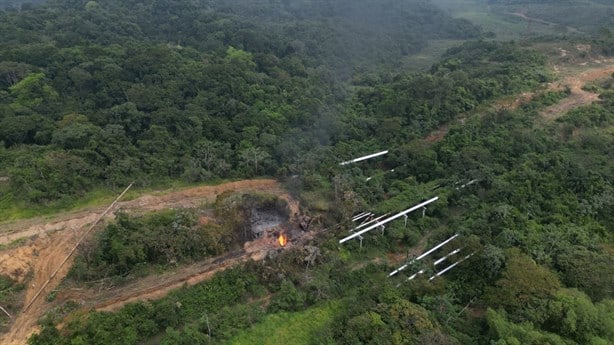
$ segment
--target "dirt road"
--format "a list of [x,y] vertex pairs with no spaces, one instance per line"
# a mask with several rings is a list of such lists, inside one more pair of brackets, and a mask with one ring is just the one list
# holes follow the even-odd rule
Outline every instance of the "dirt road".
[[[22,282],[30,271],[34,273],[26,291],[24,304],[28,303],[75,244],[87,224],[92,223],[104,210],[104,206],[96,209],[87,210],[59,215],[50,220],[46,219],[26,220],[5,225],[0,243],[6,243],[21,238],[26,238],[37,235],[35,239],[28,240],[23,246],[0,252],[0,271]],[[285,192],[277,181],[263,179],[238,181],[214,186],[204,186],[154,195],[146,195],[133,200],[119,203],[117,207],[130,212],[140,212],[183,207],[196,207],[206,203],[212,203],[219,194],[229,191],[246,192],[265,192],[275,194],[287,200],[293,213],[298,212],[298,204]],[[110,293],[117,297],[101,307],[114,308],[132,300],[144,296],[153,298],[187,282],[189,284],[205,279],[220,269],[208,268],[205,263],[191,266],[167,281],[156,279],[159,285],[144,283],[138,286],[126,287],[123,294]],[[52,306],[44,300],[49,292],[54,290],[66,275],[72,263],[72,258],[67,263],[28,310],[17,315],[10,331],[0,338],[0,344],[12,345],[25,344],[28,337],[36,330],[38,319]],[[263,248],[256,246],[246,252],[239,261],[262,254]],[[236,258],[226,263],[216,265],[221,269],[237,263]],[[113,219],[111,213],[105,220]]]
[[[206,186],[196,187],[174,192],[170,192],[159,195],[145,195],[133,200],[118,203],[118,208],[129,210],[150,211],[163,209],[171,207],[195,207],[204,203],[214,202],[216,197],[223,192],[235,190],[242,191],[262,191],[274,193],[282,193],[282,189],[275,180],[265,179],[258,180],[247,180],[232,182],[214,186]],[[64,213],[48,218],[40,218],[10,222],[0,225],[0,244],[7,244],[20,239],[52,232],[69,229],[77,230],[92,222],[104,211],[104,207]]]
[[[28,303],[40,287],[44,283],[74,245],[86,226],[94,221],[103,212],[104,207],[73,212],[65,213],[51,218],[17,221],[0,225],[0,244],[10,243],[18,239],[36,237],[27,241],[20,247],[8,250],[0,251],[0,271],[22,282],[30,271],[34,273],[29,283],[24,303]],[[241,251],[229,254],[225,261],[206,261],[179,269],[175,272],[155,277],[149,277],[123,287],[106,291],[72,290],[59,293],[55,304],[71,299],[82,301],[83,307],[93,307],[102,310],[113,310],[131,301],[157,298],[184,284],[194,284],[207,278],[220,270],[230,267],[245,260],[262,258],[270,248],[272,244],[261,241],[255,241]],[[276,194],[288,201],[293,213],[298,213],[298,203],[286,194],[276,180],[245,180],[214,186],[204,186],[154,195],[146,195],[133,200],[119,203],[118,207],[131,212],[139,212],[182,207],[196,207],[206,203],[212,203],[218,195],[227,191],[257,191]],[[589,68],[578,74],[571,74],[549,88],[553,90],[569,86],[571,90],[570,96],[543,111],[544,118],[551,120],[565,113],[575,107],[591,103],[599,96],[581,89],[588,82],[606,77],[614,72],[614,60],[608,60],[598,67]],[[54,290],[66,275],[73,261],[69,261],[29,310],[18,315],[9,332],[0,338],[0,344],[12,345],[25,344],[26,340],[36,329],[37,320],[54,304],[46,303],[45,298],[50,291]],[[517,106],[532,97],[524,93],[514,105]],[[435,134],[431,140],[435,141],[441,139],[446,133],[445,129]],[[114,216],[110,215],[104,219],[109,221]]]
[[[527,16],[526,14],[519,12],[506,12],[506,14],[522,18],[524,20],[530,22],[534,22],[549,26],[555,26],[559,24],[551,22],[539,18]],[[564,27],[571,32],[580,33],[584,33],[576,28],[569,26]]]
[[571,92],[568,96],[557,103],[546,108],[540,113],[544,119],[549,120],[555,119],[563,115],[572,109],[595,102],[599,99],[599,94],[586,91],[582,89],[587,83],[597,80],[606,78],[614,73],[614,61],[610,60],[606,66],[589,69],[579,74],[567,76],[561,81],[550,86],[549,90],[560,90],[567,86],[569,87]]
[[[606,78],[614,73],[614,59],[600,59],[598,65],[593,67],[587,67],[584,63],[567,66],[555,66],[554,69],[559,76],[560,80],[547,86],[546,91],[557,91],[564,90],[567,85],[570,89],[570,94],[566,97],[555,104],[546,108],[539,113],[545,121],[551,121],[563,115],[572,109],[595,102],[599,99],[599,94],[586,91],[582,89],[587,83]],[[493,111],[510,110],[514,110],[523,104],[530,102],[537,93],[535,92],[524,92],[511,99],[500,100],[493,103]],[[424,140],[431,143],[439,141],[444,138],[449,129],[449,124],[444,124],[424,137]],[[464,121],[465,117],[461,116],[457,121],[461,123]]]
[[[265,258],[269,251],[279,249],[276,239],[271,237],[264,237],[245,244],[242,249],[233,251],[226,254],[156,275],[152,275],[120,287],[109,287],[101,289],[69,289],[59,292],[56,299],[56,305],[69,300],[78,301],[86,310],[91,308],[102,311],[114,311],[129,303],[162,298],[171,291],[186,285],[190,286],[210,278],[216,273],[227,269],[249,260],[259,261]],[[302,238],[293,238],[294,242],[298,243]],[[290,242],[285,249],[291,248],[294,244]]]

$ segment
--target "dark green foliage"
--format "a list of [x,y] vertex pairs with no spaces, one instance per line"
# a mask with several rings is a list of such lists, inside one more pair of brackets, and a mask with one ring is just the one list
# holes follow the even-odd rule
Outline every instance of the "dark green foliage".
[[337,315],[326,336],[332,338],[336,344],[390,344],[395,343],[412,344],[420,339],[439,338],[446,344],[450,341],[445,335],[440,334],[439,327],[436,321],[432,320],[427,310],[420,306],[400,297],[399,291],[385,283],[378,294],[373,288],[370,292],[360,289],[352,292],[358,295],[345,299],[346,305]]
[[288,311],[296,311],[300,310],[304,308],[306,298],[305,293],[297,290],[292,282],[285,279],[281,284],[281,290],[277,293],[269,306],[269,312]]
[[576,290],[563,289],[558,291],[542,312],[543,319],[537,322],[543,330],[536,328],[530,323],[514,324],[506,320],[505,314],[488,309],[487,318],[489,327],[494,339],[498,339],[500,344],[608,344],[614,339],[611,329],[614,319],[614,315],[610,309],[612,300],[603,303],[593,304],[586,295]]
[[42,147],[36,147],[17,156],[13,164],[8,170],[12,192],[31,202],[41,203],[61,200],[69,195],[83,196],[91,182],[91,178],[95,178],[100,172],[97,167],[91,165],[81,156],[76,152],[70,152],[62,150],[52,150]]
[[[6,310],[13,315],[16,315],[22,306],[23,301],[22,291],[24,291],[25,284],[17,282],[5,275],[0,275],[0,305]],[[0,332],[3,332],[7,330],[7,326],[11,320],[8,317],[4,312],[0,312]]]
[[614,297],[614,255],[603,250],[595,251],[582,246],[575,246],[567,248],[558,255],[556,259],[556,266],[562,273],[562,280],[568,286],[577,288],[583,291],[594,300],[598,301],[606,298],[610,298]]
[[[572,35],[582,33],[596,34],[601,28],[611,28],[614,24],[612,2],[607,0],[592,0],[590,1],[578,0],[482,0],[491,7],[491,11],[495,12],[508,14],[516,12],[522,13],[540,23],[555,27],[561,34]],[[521,20],[520,18],[514,17],[515,20]]]
[[48,0],[0,0],[0,9],[17,9],[24,5],[27,7],[32,5],[33,4],[38,4],[44,2]]
[[208,335],[209,327],[211,330],[211,336],[216,339],[221,340],[229,339],[241,329],[247,329],[261,321],[264,317],[265,313],[261,306],[255,305],[239,305],[231,307],[224,307],[209,320],[210,324],[209,326],[206,325],[207,321],[206,316],[199,321],[200,326],[199,327],[200,331]]
[[537,330],[530,323],[522,324],[515,324],[510,322],[502,315],[490,309],[487,312],[487,319],[490,330],[493,343],[499,345],[541,344],[558,345],[570,345],[574,344],[573,342],[564,340],[558,335]]
[[[453,19],[428,3],[385,1],[298,2],[238,1],[175,2],[169,1],[138,3],[121,1],[77,2],[56,0],[38,7],[26,6],[20,11],[0,12],[0,141],[13,150],[20,144],[39,145],[77,157],[86,173],[77,174],[84,183],[60,185],[37,180],[37,170],[21,166],[11,179],[11,194],[32,203],[48,203],[60,199],[70,199],[94,187],[105,186],[116,187],[134,179],[144,185],[180,178],[195,182],[222,177],[243,177],[286,173],[290,164],[314,146],[328,143],[334,134],[338,103],[347,94],[340,82],[360,68],[374,70],[397,59],[421,49],[428,39],[477,37],[479,30],[465,20]],[[83,114],[79,123],[62,123],[62,117]],[[362,38],[355,40],[358,31]]]
[[600,48],[603,53],[608,56],[614,55],[614,35],[611,29],[606,26],[602,26],[599,30],[599,35],[594,42],[598,48]]
[[199,259],[220,254],[228,251],[237,240],[240,233],[228,224],[214,224],[198,225],[196,212],[189,210],[180,210],[176,211],[166,211],[140,217],[132,217],[122,213],[118,215],[115,223],[109,225],[90,242],[83,245],[80,250],[81,254],[76,261],[71,271],[71,275],[77,279],[88,281],[106,277],[125,276],[149,265],[156,265],[165,266]]
[[590,127],[600,128],[614,124],[614,114],[606,107],[595,105],[589,106],[578,108],[570,111],[563,117],[558,120],[560,121],[569,124],[577,128],[592,128]]
[[[430,5],[420,1],[208,1],[82,2],[51,0],[47,6],[0,13],[0,175],[10,177],[0,187],[2,204],[11,204],[11,195],[31,203],[50,203],[77,197],[96,187],[117,187],[136,178],[142,186],[181,178],[194,183],[211,179],[270,175],[289,177],[289,184],[314,212],[323,211],[322,224],[342,222],[341,230],[331,226],[312,240],[323,251],[315,263],[306,268],[304,251],[297,248],[270,259],[218,274],[211,281],[178,290],[158,302],[131,305],[115,313],[94,313],[66,320],[61,331],[47,324],[31,344],[205,344],[230,340],[238,331],[259,324],[268,312],[301,311],[331,299],[340,306],[333,320],[322,328],[312,343],[457,344],[605,344],[613,342],[612,289],[612,229],[614,225],[614,188],[612,184],[614,142],[611,132],[614,98],[610,82],[594,87],[602,92],[602,101],[572,111],[553,124],[536,121],[540,109],[566,96],[565,92],[544,94],[514,110],[488,110],[490,100],[534,89],[550,79],[544,57],[518,43],[468,42],[450,50],[427,73],[390,72],[402,57],[423,48],[426,38],[462,38],[478,36],[478,30],[465,21],[452,19]],[[222,225],[197,225],[197,213],[176,210],[143,217],[121,216],[82,252],[72,276],[85,280],[135,274],[149,265],[166,266],[222,253],[250,237],[248,221],[254,208],[287,215],[287,205],[272,197],[229,195],[219,197],[215,212]],[[431,283],[423,276],[395,287],[404,278],[386,278],[393,260],[381,253],[404,253],[410,246],[436,243],[452,233],[462,233],[462,253],[477,252],[470,259]],[[355,243],[339,246],[338,238],[349,226],[347,219],[357,211],[396,212],[435,195],[441,198],[425,214],[391,224],[384,234],[367,234],[363,251]],[[577,16],[559,16],[572,7],[513,1],[495,5],[516,12],[516,5],[529,6],[529,13],[566,25],[576,25]],[[391,153],[377,160],[341,167],[338,162],[385,148]],[[593,38],[595,49],[609,52],[613,35],[605,29]],[[609,23],[612,17],[601,1],[595,22]],[[422,139],[437,128],[447,135]],[[473,178],[479,181],[463,189],[455,188]]]
[[553,293],[561,287],[556,275],[546,269],[535,264],[529,257],[525,256],[515,249],[507,252],[508,257],[505,270],[502,272],[502,276],[488,292],[486,299],[490,305],[503,307],[513,316],[524,319],[528,319],[527,314],[533,313],[546,300],[552,297]]
[[[515,93],[531,88],[548,80],[549,76],[544,67],[545,59],[537,53],[521,48],[517,44],[479,41],[468,43],[449,50],[444,56],[442,61],[434,65],[429,74],[416,74],[398,75],[394,79],[371,88],[363,88],[357,94],[357,104],[347,121],[350,127],[347,131],[353,139],[375,136],[379,140],[396,146],[405,144],[417,135],[421,136],[456,117],[473,109],[482,102],[492,98]],[[423,159],[433,165],[434,160],[427,156]],[[422,169],[430,170],[427,166]]]
[[[281,36],[290,36],[286,46],[282,48],[288,53],[308,53],[313,61],[323,61],[336,67],[337,72],[352,73],[351,67],[370,70],[374,66],[388,65],[404,56],[414,53],[425,47],[428,39],[463,38],[477,37],[480,33],[480,29],[463,19],[450,19],[442,12],[428,3],[416,1],[401,2],[388,0],[374,2],[362,0],[273,2],[265,1],[242,0],[230,5],[223,1],[211,1],[211,5],[224,12],[237,13],[248,18],[254,18],[254,22],[272,22],[272,33]],[[245,48],[257,50],[267,45],[250,33],[241,30],[235,34]]]
[[[158,334],[170,327],[174,327],[189,320],[203,318],[203,324],[205,315],[215,315],[220,312],[220,318],[229,317],[236,314],[226,315],[224,306],[236,303],[248,296],[248,292],[256,282],[253,275],[241,269],[237,268],[228,270],[217,275],[213,279],[190,288],[180,289],[173,292],[165,299],[151,303],[130,304],[117,313],[99,312],[90,313],[84,318],[75,318],[71,320],[61,335],[53,325],[45,325],[40,334],[34,336],[29,340],[29,344],[54,344],[58,345],[67,344],[133,344]],[[181,333],[190,334],[194,333],[194,339],[204,339],[204,335],[188,327]],[[168,337],[171,342],[175,333],[168,331]],[[222,322],[217,319],[213,318],[213,322]],[[252,315],[257,318],[257,313]]]

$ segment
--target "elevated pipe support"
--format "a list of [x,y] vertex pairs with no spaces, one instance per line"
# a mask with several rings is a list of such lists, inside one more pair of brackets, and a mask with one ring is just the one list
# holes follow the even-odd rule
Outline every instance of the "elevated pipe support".
[[341,244],[351,239],[361,235],[376,228],[389,222],[405,215],[429,204],[439,199],[439,197],[434,197],[424,202],[414,206],[391,217],[383,220],[368,227],[347,237],[340,240],[339,243]]
[[390,277],[396,274],[405,269],[411,264],[422,259],[438,249],[454,239],[459,236],[459,234],[455,234],[455,235],[442,242],[429,250],[418,257],[403,265],[389,274],[389,278]]

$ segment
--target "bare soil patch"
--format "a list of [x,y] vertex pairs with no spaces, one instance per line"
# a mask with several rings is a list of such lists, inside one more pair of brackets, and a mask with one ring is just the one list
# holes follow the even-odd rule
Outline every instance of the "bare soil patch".
[[578,74],[568,76],[559,82],[551,85],[548,90],[562,90],[568,86],[570,90],[570,95],[559,102],[544,109],[541,114],[545,120],[553,120],[563,115],[572,109],[592,103],[599,100],[599,94],[586,91],[582,89],[587,83],[597,80],[606,78],[610,76],[614,73],[614,62],[611,59],[607,65],[596,68],[592,68]]
[[[18,221],[0,226],[0,243],[4,244],[23,238],[30,238],[21,246],[0,252],[0,268],[15,280],[22,281],[32,274],[25,296],[24,304],[28,303],[65,257],[85,230],[85,226],[92,223],[104,211],[104,207],[60,214],[52,218],[42,218]],[[105,296],[104,291],[81,290],[81,300],[76,294],[74,299],[84,305],[109,310],[117,308],[133,300],[158,298],[185,283],[193,284],[208,278],[216,272],[248,259],[262,259],[270,248],[265,243],[258,245],[252,244],[251,249],[246,247],[238,257],[229,257],[227,262],[213,262],[207,267],[207,262],[195,264],[178,270],[173,274],[165,275],[163,280],[159,277],[148,277],[131,285],[123,287],[117,291],[109,290]],[[117,207],[131,213],[137,213],[172,208],[186,208],[195,207],[214,202],[218,195],[227,191],[248,192],[263,192],[275,194],[286,200],[290,206],[294,220],[298,217],[298,203],[287,194],[276,180],[268,179],[238,181],[214,186],[202,186],[155,195],[146,195],[133,200],[119,203]],[[9,332],[0,337],[0,344],[12,345],[25,344],[28,337],[37,330],[37,323],[40,317],[54,306],[72,299],[70,290],[65,297],[61,291],[53,304],[46,302],[45,297],[52,291],[56,289],[71,267],[72,258],[67,263],[28,310],[17,315]],[[102,222],[111,220],[114,216],[110,213]]]

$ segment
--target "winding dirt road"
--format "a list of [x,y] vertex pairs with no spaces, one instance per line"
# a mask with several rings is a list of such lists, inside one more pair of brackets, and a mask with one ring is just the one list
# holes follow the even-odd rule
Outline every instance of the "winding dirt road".
[[587,83],[597,80],[606,78],[614,73],[614,60],[609,60],[605,66],[596,68],[589,69],[579,74],[566,77],[561,81],[551,86],[549,90],[561,90],[567,85],[570,89],[570,94],[559,102],[546,108],[540,113],[545,120],[553,120],[563,115],[572,109],[592,103],[599,100],[599,94],[586,91],[582,89]]
[[[570,92],[568,96],[556,103],[544,109],[540,112],[541,118],[547,121],[552,121],[559,117],[564,115],[569,111],[578,107],[590,104],[599,100],[599,94],[583,90],[582,88],[587,84],[594,81],[606,78],[614,74],[614,59],[602,59],[599,66],[593,67],[585,67],[581,65],[577,65],[564,67],[555,67],[556,74],[559,74],[559,81],[551,84],[546,88],[546,91],[560,91],[569,86]],[[515,110],[520,106],[531,101],[539,92],[525,92],[518,95],[512,100],[498,101],[494,103],[494,111],[507,110]],[[439,142],[447,133],[449,128],[449,124],[445,124],[427,135],[424,139],[428,142]],[[578,73],[571,71],[581,69]],[[460,118],[459,122],[464,121],[464,118]]]
[[[261,179],[257,180],[245,180],[227,183],[221,185],[196,187],[174,192],[169,192],[158,195],[145,195],[130,201],[119,202],[117,208],[133,211],[150,211],[176,207],[195,207],[207,203],[212,203],[218,195],[227,191],[263,191],[273,193],[283,193],[282,189],[277,181],[269,179]],[[7,244],[20,239],[67,229],[77,230],[92,222],[104,211],[104,207],[98,207],[74,212],[64,213],[51,218],[40,218],[3,223],[0,227],[0,244]]]
[[[246,260],[263,258],[271,246],[263,240],[251,242],[243,250],[228,254],[227,262],[218,258],[191,265],[161,276],[149,277],[118,289],[104,292],[89,290],[60,292],[54,303],[46,302],[45,297],[58,286],[69,270],[72,263],[72,258],[67,263],[28,310],[17,315],[9,331],[0,338],[0,345],[16,345],[25,344],[28,337],[37,330],[37,323],[40,317],[54,306],[69,299],[81,300],[83,305],[108,310],[115,309],[126,303],[139,299],[159,298],[173,289],[185,284],[194,284],[207,278],[216,272]],[[9,243],[17,239],[34,237],[19,247],[0,252],[0,271],[18,281],[24,281],[30,272],[34,273],[25,293],[24,305],[28,303],[76,243],[87,225],[93,222],[104,211],[104,207],[63,214],[51,219],[38,219],[13,222],[0,227],[0,243]],[[219,194],[230,191],[243,192],[264,192],[278,195],[289,203],[291,211],[295,216],[298,212],[298,203],[291,198],[276,180],[263,179],[232,182],[214,186],[205,186],[170,192],[159,195],[146,195],[133,200],[119,203],[117,207],[129,212],[142,212],[173,208],[188,208],[214,202]],[[108,221],[114,217],[110,213],[103,221]]]
[[[539,23],[545,25],[550,26],[554,26],[559,25],[556,23],[547,21],[539,18],[527,16],[526,14],[519,12],[505,12],[506,14],[514,16],[519,17],[526,21]],[[584,33],[575,28],[570,26],[568,26],[564,27],[571,32],[580,33]]]
[[[39,318],[51,308],[68,300],[78,300],[84,308],[94,308],[100,310],[114,310],[129,302],[147,299],[155,299],[184,284],[192,285],[208,278],[217,272],[249,259],[258,260],[263,258],[269,250],[276,247],[269,239],[265,238],[248,243],[243,249],[159,275],[148,277],[121,287],[111,287],[105,290],[71,289],[59,292],[55,301],[51,303],[45,302],[45,296],[56,288],[69,271],[72,259],[61,270],[41,295],[26,312],[18,314],[9,332],[0,338],[0,345],[24,345],[27,339],[36,329]],[[30,272],[34,272],[25,294],[24,304],[28,303],[74,245],[87,225],[95,221],[105,208],[101,207],[62,214],[51,218],[41,218],[0,224],[0,244],[7,244],[19,239],[27,239],[24,244],[16,248],[0,251],[0,271],[18,281],[24,281]],[[135,213],[171,208],[194,207],[213,202],[219,194],[229,191],[246,192],[265,192],[278,195],[288,201],[293,214],[298,214],[298,203],[288,195],[277,181],[264,179],[239,181],[213,186],[203,186],[153,195],[146,195],[130,201],[118,203],[118,208]],[[607,77],[614,72],[614,60],[604,60],[601,66],[588,68],[577,74],[571,74],[547,89],[559,90],[569,85],[571,92],[568,97],[542,111],[543,119],[552,120],[572,109],[596,101],[599,95],[582,90],[586,83]],[[531,99],[534,94],[523,94],[509,106],[517,106]],[[442,138],[447,131],[447,126],[428,139],[436,141]],[[109,221],[114,217],[111,213],[103,221]]]

